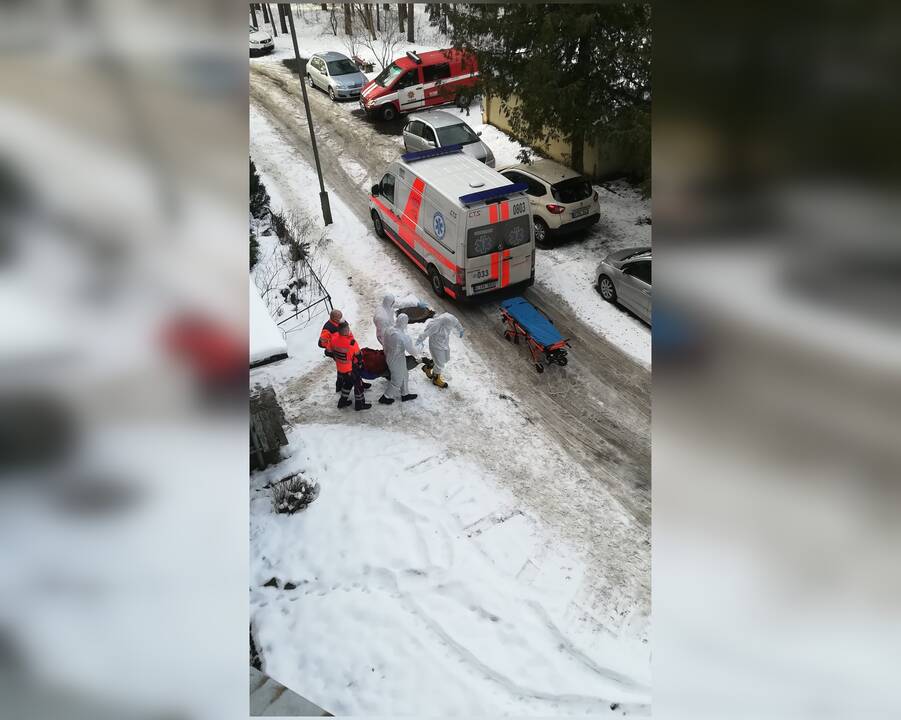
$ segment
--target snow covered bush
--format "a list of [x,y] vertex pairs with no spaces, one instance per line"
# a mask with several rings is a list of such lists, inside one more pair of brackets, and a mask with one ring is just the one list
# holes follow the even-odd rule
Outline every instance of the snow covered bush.
[[320,488],[319,484],[305,478],[300,474],[296,474],[278,481],[272,485],[272,504],[274,512],[284,514],[293,514],[304,509],[312,503],[318,495]]

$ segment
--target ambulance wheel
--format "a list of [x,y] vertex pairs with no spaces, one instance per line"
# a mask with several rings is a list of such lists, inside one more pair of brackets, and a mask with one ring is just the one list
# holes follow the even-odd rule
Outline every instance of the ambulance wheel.
[[377,211],[373,210],[371,213],[375,232],[378,237],[383,239],[386,238],[386,233],[380,216]]
[[456,100],[456,104],[459,108],[464,109],[470,105],[472,98],[470,94],[464,92],[457,95]]
[[540,248],[546,248],[548,245],[549,233],[549,229],[546,223],[541,218],[536,217],[533,219],[534,223],[534,234],[536,246]]
[[438,297],[444,297],[444,286],[443,279],[434,266],[430,265],[428,268],[428,275],[431,286],[433,290]]
[[383,121],[390,122],[394,121],[397,117],[397,111],[393,104],[385,105],[381,111],[381,117]]

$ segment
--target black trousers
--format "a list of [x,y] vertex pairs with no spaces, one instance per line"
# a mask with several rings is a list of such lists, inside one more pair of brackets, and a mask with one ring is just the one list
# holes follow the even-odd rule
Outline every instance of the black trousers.
[[364,400],[364,390],[362,377],[355,369],[350,372],[338,374],[338,378],[341,388],[341,394],[342,398],[349,398],[351,389],[353,389],[356,402]]

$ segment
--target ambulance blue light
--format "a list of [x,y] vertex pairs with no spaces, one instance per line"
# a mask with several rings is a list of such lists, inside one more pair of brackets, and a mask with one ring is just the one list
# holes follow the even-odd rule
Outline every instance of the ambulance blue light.
[[405,162],[412,162],[462,152],[462,144],[457,144],[433,149],[402,154],[401,159]]
[[527,191],[528,185],[525,183],[515,183],[496,188],[460,196],[459,201],[465,206],[467,206],[519,192]]

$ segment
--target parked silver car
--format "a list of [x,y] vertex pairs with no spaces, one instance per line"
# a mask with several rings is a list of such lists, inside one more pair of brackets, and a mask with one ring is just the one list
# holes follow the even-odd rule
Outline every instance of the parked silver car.
[[310,87],[317,87],[327,92],[333,101],[340,98],[359,98],[362,87],[368,80],[365,76],[350,59],[341,53],[329,51],[313,54],[306,63],[306,77]]
[[480,138],[481,133],[476,132],[467,124],[457,116],[449,112],[440,110],[430,110],[409,115],[403,131],[404,146],[407,151],[418,151],[458,144],[463,146],[463,152],[493,168],[495,164],[494,154]]
[[651,325],[652,305],[652,255],[651,248],[645,247],[618,251],[607,256],[600,264],[597,271],[597,288],[603,298],[612,303],[619,303],[630,310],[647,323]]
[[249,43],[250,55],[262,55],[273,51],[274,47],[273,38],[268,32],[249,26]]

